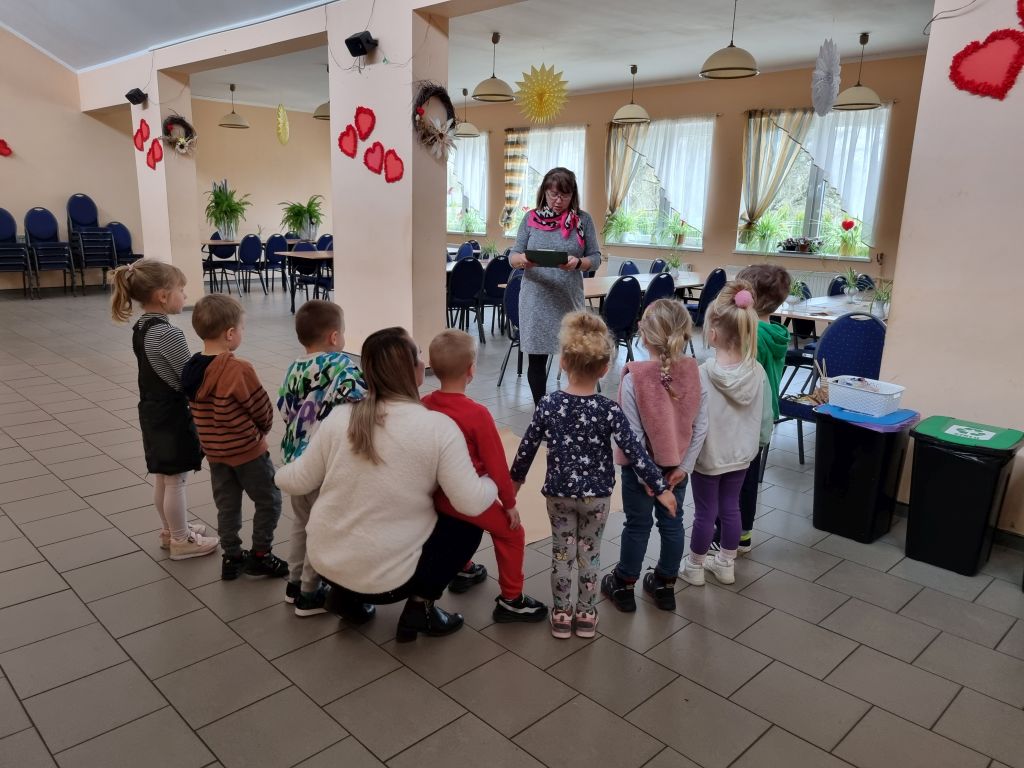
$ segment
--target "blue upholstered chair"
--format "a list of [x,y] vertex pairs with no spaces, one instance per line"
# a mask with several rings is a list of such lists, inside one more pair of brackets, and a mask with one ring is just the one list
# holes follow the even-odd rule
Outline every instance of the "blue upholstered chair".
[[510,275],[504,292],[503,301],[504,310],[508,325],[508,332],[510,343],[502,364],[497,384],[500,388],[511,353],[513,349],[517,349],[517,376],[522,377],[523,361],[523,356],[520,345],[519,323],[520,325],[519,303],[522,281],[522,270],[513,270]]
[[287,288],[286,279],[286,257],[275,254],[287,252],[288,248],[284,235],[274,234],[269,237],[264,246],[265,255],[264,262],[268,286],[271,290],[273,286],[272,272],[276,271],[280,272],[282,288]]
[[504,329],[504,296],[505,288],[499,286],[506,285],[513,269],[507,257],[503,256],[496,256],[487,263],[484,272],[484,280],[481,304],[483,308],[492,307],[492,316],[491,333],[494,333],[496,315],[500,318],[499,331]]
[[21,273],[23,282],[23,295],[34,298],[37,291],[33,285],[33,274],[28,247],[17,240],[15,219],[7,210],[0,208],[0,272],[13,273]]
[[478,258],[460,258],[451,271],[447,287],[447,307],[449,327],[457,327],[468,332],[470,323],[469,314],[474,312],[480,342],[485,343],[483,329],[481,300],[484,280],[484,269]]
[[639,274],[639,269],[633,261],[627,260],[620,265],[618,274],[619,276],[630,275],[635,275]]
[[644,294],[641,306],[640,317],[642,317],[644,312],[650,304],[659,299],[666,298],[672,298],[675,294],[675,289],[674,280],[668,272],[660,272],[650,282]]
[[665,259],[658,258],[653,261],[650,267],[649,272],[651,274],[657,274],[665,271],[667,266]]
[[267,290],[263,274],[264,267],[263,258],[263,245],[258,235],[250,234],[243,237],[238,248],[238,265],[236,269],[236,274],[245,274],[245,280],[244,286],[247,293],[250,289],[251,275],[256,273],[266,296]]
[[[708,308],[715,299],[727,282],[726,274],[723,268],[715,268],[708,276],[696,303],[688,303],[686,307],[690,314],[695,328],[703,329],[705,316]],[[691,353],[695,353],[692,338],[690,344]]]
[[624,275],[619,277],[609,290],[603,305],[603,316],[617,346],[624,346],[627,350],[627,361],[633,361],[632,339],[636,331],[642,296],[642,291],[638,280],[632,275]]
[[323,251],[332,250],[333,246],[333,235],[329,234],[323,234],[318,239],[316,243],[316,250]]
[[123,223],[117,221],[107,222],[106,227],[110,232],[114,242],[115,254],[116,262],[118,266],[133,263],[139,259],[143,258],[143,254],[134,253],[131,233]]
[[460,245],[456,254],[455,260],[458,261],[468,258],[472,258],[474,255],[474,251],[472,242],[468,241]]
[[41,207],[35,207],[27,212],[24,219],[25,235],[38,285],[41,271],[62,271],[64,291],[67,292],[69,275],[73,296],[76,283],[71,253],[70,244],[59,239],[58,221],[51,211]]

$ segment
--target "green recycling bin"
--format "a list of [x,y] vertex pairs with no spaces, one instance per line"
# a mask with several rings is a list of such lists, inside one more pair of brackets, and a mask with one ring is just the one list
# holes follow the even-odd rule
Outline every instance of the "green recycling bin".
[[944,416],[933,416],[922,421],[910,432],[915,441],[906,542],[906,556],[968,576],[976,574],[989,556],[994,532],[1010,478],[1014,456],[1024,440],[1024,432],[992,426]]

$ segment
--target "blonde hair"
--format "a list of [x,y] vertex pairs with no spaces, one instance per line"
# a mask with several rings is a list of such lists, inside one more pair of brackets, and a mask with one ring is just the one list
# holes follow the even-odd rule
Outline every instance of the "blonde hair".
[[615,349],[615,344],[603,319],[595,313],[582,310],[569,313],[563,318],[559,335],[561,364],[567,373],[585,377],[598,377],[609,363]]
[[[742,359],[747,362],[755,360],[757,351],[756,343],[757,339],[758,317],[754,308],[752,285],[742,280],[735,280],[726,284],[708,310],[705,320],[707,327],[714,329],[719,339],[719,344],[725,348],[738,350]],[[743,307],[737,304],[737,298],[744,290],[750,294],[747,306]],[[741,304],[746,297],[741,297]]]
[[132,315],[133,301],[143,304],[149,302],[157,290],[170,290],[186,284],[186,278],[181,269],[168,263],[144,258],[131,264],[118,267],[113,272],[113,287],[111,303],[111,312],[113,320],[123,323],[128,321]]
[[441,380],[456,378],[465,374],[476,359],[477,351],[476,342],[472,336],[464,331],[453,329],[448,329],[436,335],[430,344],[428,352],[429,362],[434,374]]
[[400,327],[389,327],[375,332],[366,338],[361,349],[360,364],[367,387],[365,396],[353,405],[347,433],[350,446],[355,454],[362,456],[374,464],[381,464],[381,459],[375,448],[373,439],[375,427],[383,425],[386,415],[382,406],[387,401],[420,402],[416,374],[419,351],[416,344],[406,330]]
[[192,318],[192,325],[198,336],[204,340],[216,339],[228,330],[239,325],[244,314],[244,309],[239,301],[233,297],[224,294],[214,293],[202,297],[194,306]]
[[687,344],[692,336],[692,317],[682,302],[671,299],[658,299],[649,305],[639,323],[639,328],[645,344],[650,352],[659,356],[663,385],[673,399],[679,398],[671,387],[671,379],[667,377],[673,362],[682,358]]

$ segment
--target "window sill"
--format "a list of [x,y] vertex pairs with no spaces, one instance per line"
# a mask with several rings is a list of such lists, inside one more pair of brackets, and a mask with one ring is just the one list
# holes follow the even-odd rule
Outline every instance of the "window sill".
[[486,236],[487,232],[473,232],[457,231],[447,230],[447,235],[462,236]]
[[835,262],[871,263],[872,260],[870,256],[859,256],[847,257],[830,254],[783,251],[764,252],[752,250],[742,250],[736,249],[732,252],[737,255],[752,256],[783,257]]
[[702,252],[704,251],[703,247],[693,246],[687,245],[677,246],[620,242],[613,242],[605,241],[605,248],[620,247],[646,249],[665,251],[677,251]]

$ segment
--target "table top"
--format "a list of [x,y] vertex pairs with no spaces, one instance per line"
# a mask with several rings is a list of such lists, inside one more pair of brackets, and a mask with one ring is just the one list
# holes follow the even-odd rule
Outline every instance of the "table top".
[[240,241],[230,240],[223,240],[220,239],[216,240],[202,240],[200,245],[207,246],[229,246],[236,247],[240,245]]
[[[604,297],[619,278],[617,275],[588,278],[584,278],[584,294],[587,299]],[[681,272],[674,279],[675,288],[697,288],[703,286],[703,281],[699,274],[690,272]],[[646,290],[650,283],[656,275],[640,273],[634,276],[638,281],[642,290]]]
[[273,255],[301,259],[314,260],[320,260],[333,259],[333,250],[325,250],[323,251],[276,251]]
[[826,323],[831,323],[843,315],[853,312],[861,312],[870,313],[873,293],[869,292],[863,292],[855,295],[855,301],[851,303],[846,296],[818,297],[806,300],[793,305],[783,304],[773,315],[788,318],[809,320]]

